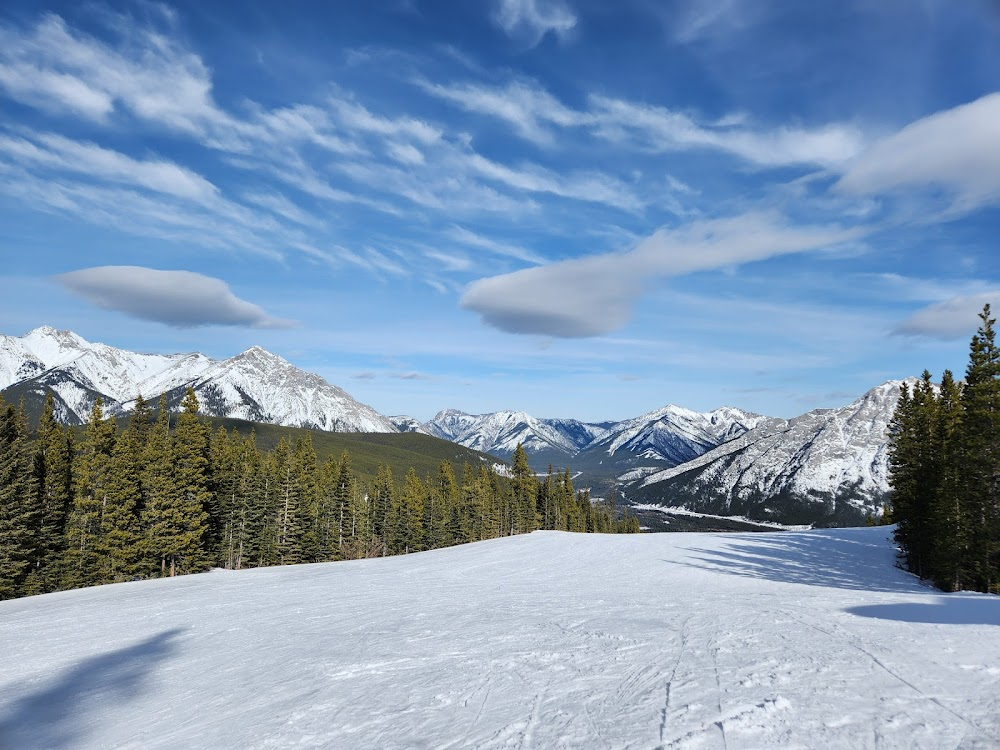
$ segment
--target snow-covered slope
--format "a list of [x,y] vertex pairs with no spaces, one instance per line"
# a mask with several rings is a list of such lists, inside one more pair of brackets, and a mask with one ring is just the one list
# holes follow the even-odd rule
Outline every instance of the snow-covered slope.
[[229,572],[115,585],[0,602],[0,748],[20,750],[268,750],[282,748],[744,748],[931,749],[1000,747],[1000,610],[996,596],[935,593],[896,568],[887,528],[768,534],[674,534],[607,536],[544,532],[394,558]]
[[703,454],[757,426],[765,417],[731,407],[723,407],[707,413],[701,413],[673,405],[669,405],[639,417],[618,423],[588,446],[588,451],[599,451],[610,457],[622,452],[633,457],[665,462],[671,465],[681,464]]
[[413,417],[406,415],[389,416],[388,418],[398,431],[408,433],[431,434],[420,421]]
[[636,502],[682,505],[693,510],[739,514],[762,520],[775,520],[788,523],[857,522],[878,509],[888,491],[887,438],[886,429],[893,414],[903,381],[889,381],[875,388],[844,408],[812,411],[790,420],[766,419],[737,438],[674,468],[627,479],[636,482],[627,495]]
[[424,426],[430,434],[485,452],[508,456],[520,442],[529,453],[554,452],[570,457],[583,453],[600,453],[610,466],[619,458],[630,460],[643,458],[672,465],[694,458],[756,425],[764,417],[730,407],[724,407],[708,413],[700,413],[674,406],[668,406],[639,417],[619,422],[587,423],[571,419],[540,419],[519,411],[502,411],[474,416],[451,408],[443,410]]
[[318,376],[299,369],[257,346],[225,361],[215,361],[199,353],[166,355],[137,353],[87,341],[72,332],[42,327],[19,338],[0,335],[0,390],[13,387],[23,393],[53,391],[60,406],[59,417],[74,423],[85,421],[97,395],[101,396],[112,414],[130,409],[138,393],[151,400],[166,392],[172,405],[178,404],[186,386],[194,387],[206,414],[326,430],[377,432],[397,432],[391,421]]
[[540,419],[519,411],[502,411],[479,415],[472,415],[453,409],[445,409],[424,425],[428,433],[480,451],[508,457],[520,443],[529,452],[553,451],[571,456],[605,432],[604,427],[568,419]]

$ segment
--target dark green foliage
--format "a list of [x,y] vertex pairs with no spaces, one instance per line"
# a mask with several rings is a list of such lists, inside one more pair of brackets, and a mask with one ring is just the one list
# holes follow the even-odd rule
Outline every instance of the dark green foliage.
[[[617,520],[613,505],[592,501],[586,491],[575,493],[568,470],[539,482],[519,448],[510,474],[499,472],[479,454],[418,436],[404,447],[391,436],[350,435],[362,449],[366,468],[375,450],[385,450],[397,462],[408,454],[421,459],[405,473],[401,487],[395,484],[391,463],[358,473],[348,450],[329,457],[330,442],[320,437],[328,458],[322,462],[314,443],[318,433],[280,432],[272,451],[262,451],[252,430],[247,436],[221,428],[212,433],[209,421],[198,418],[198,400],[189,389],[175,418],[161,397],[155,417],[143,399],[137,399],[135,413],[119,425],[105,415],[99,398],[75,446],[72,431],[55,423],[55,400],[46,400],[35,441],[30,441],[24,412],[0,403],[0,599],[86,585],[196,572],[214,565],[231,569],[402,554],[547,528],[605,533],[638,532],[638,523],[631,515]],[[463,458],[459,480],[449,454]],[[416,449],[431,446],[435,464]]]
[[73,497],[71,467],[73,447],[72,433],[57,422],[54,415],[55,402],[50,391],[45,401],[35,444],[34,467],[38,507],[37,524],[33,531],[34,541],[34,551],[31,573],[35,589],[24,593],[42,593],[56,590],[59,585],[59,564],[62,551],[66,520]]
[[41,587],[34,576],[29,582],[32,561],[38,557],[31,533],[39,524],[33,452],[27,436],[27,425],[23,413],[0,400],[0,600],[38,591]]
[[105,501],[101,521],[99,544],[101,563],[100,577],[102,581],[126,581],[138,576],[143,567],[144,548],[139,519],[139,510],[142,499],[140,476],[140,433],[135,427],[131,426],[119,435],[112,453],[109,474],[105,490]]
[[117,429],[115,422],[104,417],[102,400],[99,396],[95,401],[80,448],[73,465],[74,491],[73,501],[66,526],[66,549],[64,557],[62,586],[68,588],[103,583],[102,553],[107,550],[102,544],[103,515],[107,501],[107,492],[111,475],[112,453],[115,445]]
[[980,315],[981,325],[972,340],[964,385],[959,386],[947,370],[936,394],[927,372],[912,393],[904,388],[890,430],[890,467],[892,475],[892,518],[897,524],[896,537],[909,569],[946,590],[997,591],[1000,584],[1000,351],[997,346],[989,304]]

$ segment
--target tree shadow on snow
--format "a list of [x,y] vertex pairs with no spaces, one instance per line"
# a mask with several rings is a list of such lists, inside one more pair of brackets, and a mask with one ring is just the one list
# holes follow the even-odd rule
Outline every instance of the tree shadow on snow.
[[955,594],[939,597],[936,603],[922,603],[914,602],[859,606],[846,609],[848,613],[864,617],[919,623],[946,624],[993,625],[1000,626],[1000,598],[983,595],[969,595]]
[[6,706],[0,706],[0,750],[62,750],[79,744],[91,726],[105,720],[102,716],[104,710],[137,697],[142,691],[148,678],[158,665],[177,650],[173,641],[182,630],[172,629],[151,637],[137,644],[83,660],[29,693],[27,684],[20,692],[14,685],[13,694],[25,693]]
[[681,562],[677,564],[751,578],[844,589],[900,593],[923,591],[923,587],[911,576],[895,567],[895,559],[883,540],[870,534],[859,535],[855,529],[832,529],[815,532],[794,532],[755,535],[752,539],[737,537],[729,539],[717,549],[693,548],[690,552],[698,562]]

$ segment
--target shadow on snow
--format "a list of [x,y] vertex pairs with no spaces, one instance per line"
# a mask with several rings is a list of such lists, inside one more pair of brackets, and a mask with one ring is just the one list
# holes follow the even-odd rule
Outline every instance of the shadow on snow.
[[29,687],[13,687],[14,694],[26,693],[6,706],[0,706],[0,747],[4,750],[32,750],[36,749],[59,750],[75,746],[85,737],[88,725],[100,721],[104,709],[125,703],[141,693],[148,678],[158,665],[177,651],[173,641],[182,630],[173,628],[134,645],[86,659],[48,681],[33,692],[28,693]]
[[870,534],[859,534],[857,529],[830,529],[814,532],[792,532],[727,539],[724,547],[717,549],[690,549],[698,561],[677,563],[701,569],[759,579],[816,586],[856,590],[903,593],[925,590],[912,576],[896,568],[892,553],[883,540]]
[[858,616],[918,623],[947,624],[992,625],[1000,626],[1000,597],[990,597],[986,595],[972,595],[954,594],[939,597],[936,603],[923,603],[913,602],[890,604],[868,605],[849,608],[844,611]]

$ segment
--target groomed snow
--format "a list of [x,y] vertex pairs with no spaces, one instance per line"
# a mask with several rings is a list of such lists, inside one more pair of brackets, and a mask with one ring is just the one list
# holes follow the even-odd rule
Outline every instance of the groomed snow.
[[1000,746],[1000,598],[981,595],[941,595],[895,568],[885,528],[755,534],[663,534],[614,537],[544,532],[398,558],[211,574],[95,588],[0,603],[0,746],[7,750],[79,748],[651,748],[983,748]]

